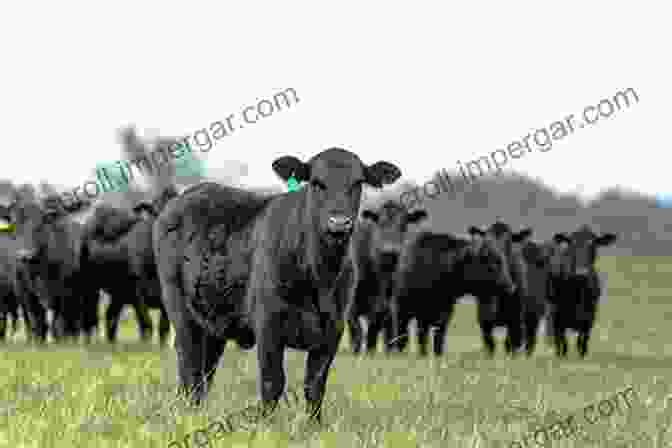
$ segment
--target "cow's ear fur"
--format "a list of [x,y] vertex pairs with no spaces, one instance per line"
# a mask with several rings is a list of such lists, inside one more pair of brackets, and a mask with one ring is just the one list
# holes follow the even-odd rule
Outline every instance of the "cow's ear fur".
[[556,233],[553,237],[553,241],[557,244],[564,243],[570,243],[570,238],[564,233]]
[[528,228],[522,230],[512,235],[512,241],[515,243],[519,243],[532,236],[533,231],[532,229],[528,227]]
[[481,229],[477,227],[472,225],[473,226],[469,226],[468,231],[469,235],[474,236],[485,236],[486,233]]
[[310,166],[293,156],[284,156],[277,159],[272,163],[272,167],[276,174],[285,181],[286,181],[293,175],[298,182],[310,180]]
[[604,234],[597,238],[595,241],[596,244],[602,246],[606,246],[610,245],[616,241],[617,237],[617,235],[612,233],[604,233]]
[[424,210],[416,210],[407,214],[407,222],[410,223],[416,223],[421,221],[427,218],[428,216],[427,212]]
[[366,183],[376,188],[380,188],[384,185],[393,184],[401,175],[401,171],[398,167],[391,163],[383,161],[379,161],[366,168]]
[[371,220],[372,221],[377,223],[379,218],[379,215],[375,212],[367,209],[362,212],[362,218]]

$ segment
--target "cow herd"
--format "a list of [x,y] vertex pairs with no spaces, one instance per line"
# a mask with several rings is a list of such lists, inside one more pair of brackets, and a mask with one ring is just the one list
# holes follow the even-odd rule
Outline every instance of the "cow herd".
[[328,375],[347,323],[353,352],[375,352],[379,333],[383,333],[385,352],[406,351],[411,321],[415,319],[420,356],[427,356],[430,332],[433,328],[433,354],[443,354],[446,334],[456,302],[466,294],[475,297],[485,352],[492,357],[495,350],[494,328],[506,329],[505,350],[512,356],[524,349],[529,357],[534,352],[538,327],[544,318],[558,356],[568,356],[567,329],[578,331],[577,352],[585,357],[602,289],[594,266],[598,247],[611,244],[617,237],[611,233],[597,235],[586,225],[569,234],[558,233],[549,241],[533,241],[530,227],[517,231],[498,219],[486,229],[471,225],[463,236],[411,228],[429,217],[425,210],[409,211],[394,200],[359,213],[363,185],[377,188],[395,183],[402,173],[397,166],[384,160],[367,166],[355,153],[332,147],[305,161],[289,155],[274,160],[272,169],[284,182],[292,177],[305,185],[300,190],[276,195],[264,195],[212,182],[199,183],[178,194],[174,188],[167,188],[152,202],[141,202],[130,211],[99,204],[82,225],[57,208],[48,208],[34,198],[17,195],[9,206],[0,206],[0,218],[14,225],[15,233],[1,236],[14,242],[0,246],[0,336],[4,340],[10,319],[15,330],[20,308],[30,340],[45,343],[48,331],[56,341],[82,337],[89,342],[97,327],[101,291],[110,298],[105,317],[107,339],[114,343],[123,306],[134,306],[143,340],[153,335],[149,308],[160,309],[159,337],[163,346],[173,324],[180,390],[196,405],[206,397],[228,340],[233,340],[243,351],[257,347],[258,381],[263,412],[273,412],[285,388],[284,355],[287,348],[307,352],[305,383],[306,411],[319,420]]

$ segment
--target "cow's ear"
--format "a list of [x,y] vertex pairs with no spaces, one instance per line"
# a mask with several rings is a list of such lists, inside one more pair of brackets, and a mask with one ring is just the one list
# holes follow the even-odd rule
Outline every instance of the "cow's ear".
[[407,214],[407,222],[412,223],[416,223],[423,220],[427,218],[428,216],[427,212],[424,210],[416,210]]
[[0,205],[0,219],[2,219],[8,222],[9,224],[11,221],[11,206],[8,206]]
[[512,235],[512,241],[515,243],[519,243],[525,240],[531,236],[533,232],[534,231],[530,228],[526,228]]
[[604,233],[604,234],[597,238],[596,237],[595,243],[600,246],[606,246],[611,244],[615,242],[618,236],[612,233]]
[[372,221],[376,223],[378,222],[379,216],[376,212],[367,209],[362,212],[362,218],[371,220]]
[[569,244],[571,240],[570,239],[565,233],[557,233],[553,236],[553,240],[556,244],[565,243]]
[[374,187],[379,188],[385,185],[394,183],[401,175],[401,171],[398,167],[391,163],[383,161],[380,161],[366,168],[366,183]]
[[293,175],[297,181],[306,181],[310,179],[310,166],[297,158],[292,156],[284,156],[277,159],[272,163],[272,167],[276,174],[286,182]]
[[472,225],[473,226],[469,226],[468,230],[468,234],[472,236],[485,236],[485,232],[477,227]]

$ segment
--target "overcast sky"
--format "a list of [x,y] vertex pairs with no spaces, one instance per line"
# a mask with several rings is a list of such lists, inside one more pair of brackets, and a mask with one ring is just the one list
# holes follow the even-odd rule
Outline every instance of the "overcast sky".
[[141,132],[180,135],[192,133],[287,88],[295,88],[299,103],[221,139],[206,156],[207,166],[226,170],[227,160],[240,160],[250,165],[244,184],[260,186],[280,186],[270,162],[287,153],[307,158],[328,147],[339,146],[355,151],[368,164],[383,159],[397,163],[405,178],[423,182],[442,166],[452,170],[457,163],[486,155],[539,128],[611,96],[621,89],[635,88],[640,102],[562,139],[547,153],[533,152],[509,162],[506,168],[536,176],[560,190],[591,195],[607,187],[619,185],[640,192],[672,191],[671,159],[667,158],[672,75],[669,49],[672,38],[669,7],[662,1],[655,8],[644,2],[631,3],[568,1],[552,5],[540,2],[399,2],[397,7],[388,2],[187,2],[116,2],[109,4],[63,1],[52,3],[12,2],[4,6],[0,31],[3,70],[0,76],[3,142],[0,177],[22,182],[48,181],[71,188],[89,178],[95,164],[120,158],[115,132],[118,127],[134,122]]

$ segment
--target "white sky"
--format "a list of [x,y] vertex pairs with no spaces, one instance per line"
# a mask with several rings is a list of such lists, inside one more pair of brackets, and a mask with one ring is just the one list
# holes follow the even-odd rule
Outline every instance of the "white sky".
[[96,163],[120,158],[114,130],[132,122],[142,131],[173,135],[191,133],[286,88],[293,87],[301,100],[296,106],[240,130],[218,142],[206,157],[207,166],[223,170],[228,159],[249,163],[246,185],[280,185],[270,166],[277,156],[291,154],[307,158],[330,146],[342,146],[359,154],[366,164],[388,159],[401,167],[405,178],[426,181],[439,167],[454,168],[457,160],[474,159],[502,147],[532,131],[631,86],[638,92],[640,103],[566,137],[546,153],[534,152],[510,162],[507,168],[537,176],[559,189],[591,195],[608,186],[620,185],[632,190],[651,193],[672,190],[667,138],[672,77],[670,68],[671,16],[667,3],[632,3],[567,1],[546,7],[540,2],[402,2],[332,2],[187,2],[125,2],[85,4],[71,1],[30,3],[26,1],[3,4],[0,44],[3,70],[0,74],[1,116],[4,142],[0,176],[20,182],[48,181],[71,188],[88,179]]

